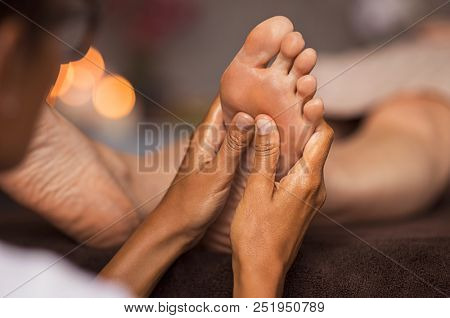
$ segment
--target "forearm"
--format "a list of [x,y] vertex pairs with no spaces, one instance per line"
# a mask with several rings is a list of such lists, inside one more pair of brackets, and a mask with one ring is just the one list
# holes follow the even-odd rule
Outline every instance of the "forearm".
[[114,257],[101,272],[100,276],[105,279],[113,280],[127,287],[131,292],[140,297],[145,297],[152,291],[163,274],[176,258],[192,246],[195,240],[190,231],[186,230],[184,226],[177,221],[176,214],[160,206],[145,220]]

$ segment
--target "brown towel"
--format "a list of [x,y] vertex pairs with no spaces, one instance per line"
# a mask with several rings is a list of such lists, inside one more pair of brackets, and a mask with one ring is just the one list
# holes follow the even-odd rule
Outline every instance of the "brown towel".
[[[442,297],[450,295],[450,196],[446,197],[432,209],[418,217],[401,223],[381,224],[369,226],[346,226],[355,234],[369,243],[374,249],[334,224],[311,227],[301,248],[300,254],[287,276],[284,296],[289,297]],[[159,297],[230,297],[232,293],[232,274],[230,256],[209,252],[198,248],[182,256],[170,269],[159,283],[152,296]],[[72,250],[77,244],[31,212],[15,204],[5,197],[0,195],[0,239],[17,245],[50,249],[62,255]],[[70,253],[67,259],[88,270],[98,272],[114,254],[114,250],[98,250],[83,246]]]

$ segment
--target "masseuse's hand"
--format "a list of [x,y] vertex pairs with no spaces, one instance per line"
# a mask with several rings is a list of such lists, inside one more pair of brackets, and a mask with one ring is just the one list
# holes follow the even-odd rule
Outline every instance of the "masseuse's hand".
[[200,240],[207,228],[215,219],[225,203],[240,157],[253,137],[254,119],[249,115],[242,113],[236,114],[228,128],[224,128],[220,103],[216,99],[202,124],[197,129],[192,139],[185,157],[178,173],[160,204],[139,227],[99,275],[104,278],[115,280],[125,285],[138,296],[145,296],[152,290],[161,276],[176,258]]
[[273,297],[282,295],[285,275],[296,256],[306,230],[312,218],[324,202],[326,195],[323,179],[323,167],[333,139],[333,131],[323,120],[306,145],[302,157],[291,170],[279,183],[275,182],[275,175],[279,152],[279,134],[275,124],[271,118],[265,115],[260,115],[256,118],[255,155],[253,171],[248,179],[243,197],[236,211],[232,224],[230,233],[232,249],[234,280],[234,297]]
[[204,120],[197,128],[192,138],[184,159],[175,178],[166,195],[157,209],[164,209],[168,211],[173,211],[174,221],[197,238],[201,238],[208,227],[216,218],[226,201],[235,172],[243,153],[253,138],[254,127],[254,118],[244,113],[239,113],[235,115],[229,127],[224,127],[221,107],[216,99]]

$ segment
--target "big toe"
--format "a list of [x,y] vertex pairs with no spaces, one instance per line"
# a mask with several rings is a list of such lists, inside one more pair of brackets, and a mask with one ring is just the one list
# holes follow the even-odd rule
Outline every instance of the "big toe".
[[248,64],[252,66],[265,66],[280,50],[282,41],[285,35],[293,31],[293,24],[288,18],[281,16],[276,16],[262,22],[253,29],[248,36],[242,48],[236,57],[240,62]]

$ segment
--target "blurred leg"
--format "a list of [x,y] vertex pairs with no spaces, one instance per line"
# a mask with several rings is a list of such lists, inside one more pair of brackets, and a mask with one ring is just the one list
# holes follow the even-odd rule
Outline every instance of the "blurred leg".
[[329,215],[341,221],[370,221],[396,219],[409,216],[423,209],[441,194],[447,183],[449,174],[450,142],[450,102],[432,93],[403,93],[386,100],[371,113],[357,132],[351,137],[345,140],[335,142],[326,165],[326,180],[328,196],[323,211]]

